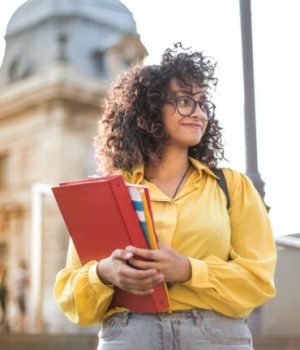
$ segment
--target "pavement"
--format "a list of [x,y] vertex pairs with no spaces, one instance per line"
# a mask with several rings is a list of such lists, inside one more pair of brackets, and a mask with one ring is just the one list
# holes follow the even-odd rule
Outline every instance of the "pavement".
[[[5,332],[0,332],[0,349],[3,350],[83,350],[96,350],[98,342],[97,335],[86,335],[46,334],[21,334]],[[300,336],[298,337],[259,337],[254,339],[254,344],[255,350],[300,350]]]

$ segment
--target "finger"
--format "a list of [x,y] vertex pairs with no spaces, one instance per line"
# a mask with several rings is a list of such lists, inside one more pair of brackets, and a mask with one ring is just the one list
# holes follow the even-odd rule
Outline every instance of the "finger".
[[153,277],[157,274],[157,271],[158,270],[150,268],[152,269],[139,270],[135,268],[128,265],[124,265],[120,271],[120,275],[124,277],[127,277],[136,280],[141,280]]
[[152,288],[153,289],[144,290],[146,291],[134,290],[130,290],[130,293],[141,296],[153,294],[151,293],[154,293],[155,290]]
[[136,290],[143,291],[151,289],[164,281],[164,276],[161,274],[157,274],[156,276],[142,280],[137,280],[126,277],[120,278],[119,282],[120,286],[124,289],[129,291],[132,290]]
[[157,269],[157,263],[152,261],[148,261],[131,258],[128,262],[129,262],[130,266],[132,266],[137,269],[147,270],[148,269]]
[[137,255],[146,259],[151,260],[158,260],[160,255],[158,250],[154,250],[138,248],[133,246],[129,246],[125,248],[125,252],[126,251],[133,254],[133,255]]
[[111,254],[112,258],[118,259],[127,260],[131,258],[132,258],[133,254],[131,251],[127,251],[122,249],[117,249]]

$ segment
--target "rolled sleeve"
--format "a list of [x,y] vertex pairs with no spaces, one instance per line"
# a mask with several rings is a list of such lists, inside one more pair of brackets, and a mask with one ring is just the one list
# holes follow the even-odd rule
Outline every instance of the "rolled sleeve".
[[100,279],[97,272],[97,266],[98,262],[95,261],[91,266],[89,269],[88,274],[88,278],[91,285],[95,290],[96,291],[100,292],[104,290],[107,290],[107,288],[111,291],[115,290],[114,289],[113,285],[105,285]]
[[208,267],[206,262],[204,261],[189,257],[188,259],[189,259],[191,265],[192,275],[191,279],[185,282],[184,285],[195,288],[208,288],[209,286],[209,280]]

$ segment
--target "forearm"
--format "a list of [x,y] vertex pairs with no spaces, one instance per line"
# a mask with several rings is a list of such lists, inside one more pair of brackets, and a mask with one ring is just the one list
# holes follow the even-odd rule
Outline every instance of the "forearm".
[[114,291],[114,289],[110,286],[104,285],[99,278],[96,270],[97,262],[91,262],[86,265],[74,268],[69,267],[62,270],[58,273],[55,284],[54,291],[55,299],[59,307],[72,322],[82,325],[88,325],[100,322],[102,319],[110,304]]
[[266,259],[255,261],[238,257],[233,261],[226,262],[216,257],[211,256],[203,260],[192,259],[192,278],[183,284],[184,290],[190,289],[192,294],[196,297],[194,301],[197,307],[197,298],[203,303],[226,315],[234,317],[238,315],[242,317],[248,314],[254,308],[260,305],[275,295],[274,280],[273,280],[276,255],[274,255]]

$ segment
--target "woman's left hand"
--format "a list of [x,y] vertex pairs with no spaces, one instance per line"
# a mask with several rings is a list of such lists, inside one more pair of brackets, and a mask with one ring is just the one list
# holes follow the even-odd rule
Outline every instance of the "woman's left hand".
[[132,252],[134,256],[139,256],[147,260],[139,260],[134,258],[134,257],[129,260],[130,265],[138,269],[155,269],[164,275],[165,282],[183,282],[188,281],[191,277],[191,266],[188,258],[182,255],[181,255],[169,246],[163,243],[159,243],[159,249],[157,250],[143,249],[132,246],[126,247],[126,250]]

